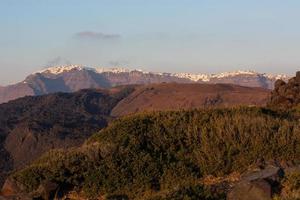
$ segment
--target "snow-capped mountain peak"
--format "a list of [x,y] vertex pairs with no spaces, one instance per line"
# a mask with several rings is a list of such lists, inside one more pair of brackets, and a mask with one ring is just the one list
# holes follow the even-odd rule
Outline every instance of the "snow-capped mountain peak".
[[205,82],[209,81],[210,80],[210,76],[206,74],[200,74],[184,73],[174,73],[176,74],[171,74],[174,76],[179,78],[183,78],[191,80],[196,82],[200,80],[204,81]]
[[256,75],[260,74],[252,70],[236,70],[238,71],[228,72],[224,72],[217,74],[212,74],[211,77],[214,78],[222,78],[235,76],[242,75]]
[[208,82],[212,80],[210,79],[218,79],[234,77],[239,76],[258,76],[265,77],[269,79],[275,80],[280,79],[287,80],[289,77],[286,75],[272,75],[263,73],[259,73],[252,70],[239,70],[235,71],[229,72],[224,72],[216,74],[202,74],[182,73],[176,73],[172,75],[175,76],[179,78],[182,78],[189,79],[196,82],[199,81]]
[[129,73],[130,71],[129,69],[123,68],[110,68],[96,67],[98,68],[94,68],[94,71],[98,73],[103,73],[107,72],[116,73]]
[[[67,72],[77,70],[75,71],[80,71],[84,70],[93,71],[97,73],[104,73],[108,72],[115,73],[129,73],[131,70],[124,68],[111,68],[95,67],[97,68],[87,66],[79,65],[63,65],[61,66],[55,66],[44,69],[34,73],[34,74],[39,73],[45,73],[49,74],[58,75]],[[141,70],[136,70],[139,71]]]
[[193,82],[197,82],[201,81],[204,82],[208,82],[212,80],[213,79],[220,79],[233,77],[238,76],[255,76],[266,77],[264,78],[275,80],[280,79],[287,80],[289,77],[285,75],[272,75],[263,73],[259,73],[252,70],[240,70],[229,72],[224,72],[216,74],[189,73],[175,73],[153,72],[149,72],[141,70],[137,70],[137,69],[132,70],[124,68],[112,68],[96,67],[92,67],[80,65],[67,65],[63,66],[56,66],[44,69],[36,73],[41,73],[57,75],[71,71],[78,70],[76,71],[89,70],[99,74],[106,73],[112,73],[116,74],[123,73],[130,73],[135,71],[144,74],[152,74],[162,76],[166,75],[166,74],[170,76],[182,79],[187,79]]
[[203,83],[203,82],[211,84],[232,84],[250,87],[260,87],[270,89],[274,89],[274,84],[277,79],[281,79],[287,81],[289,77],[285,75],[272,75],[264,73],[259,73],[250,70],[246,71],[241,70],[230,72],[225,72],[217,74],[191,73],[179,73],[173,72],[169,73],[163,72],[151,72],[135,69],[94,67],[79,65],[66,65],[47,68],[27,76],[24,81],[11,85],[5,87],[1,87],[0,94],[0,103],[24,96],[33,95],[39,95],[57,92],[74,92],[82,89],[95,88],[108,88],[121,85],[168,83]]
[[83,70],[88,68],[80,65],[63,65],[61,66],[55,66],[44,69],[37,72],[35,73],[47,73],[56,75],[59,74],[66,72],[68,72],[74,70],[79,70],[77,71]]

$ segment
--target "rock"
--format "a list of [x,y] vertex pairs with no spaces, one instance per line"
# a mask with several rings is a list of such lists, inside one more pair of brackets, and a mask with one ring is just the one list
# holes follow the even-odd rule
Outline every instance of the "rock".
[[129,198],[125,195],[115,195],[107,197],[107,200],[128,200]]
[[271,186],[267,181],[263,180],[259,180],[255,181],[243,181],[237,184],[229,193],[227,197],[228,200],[271,200],[272,198],[272,190]]
[[233,188],[228,194],[228,199],[231,200],[271,200],[274,193],[278,191],[280,182],[283,177],[284,177],[284,173],[283,169],[273,166],[269,166],[265,168],[265,169],[248,173],[243,175],[240,182],[236,184]]
[[294,77],[288,80],[288,85],[290,86],[296,83],[296,78]]
[[253,181],[261,179],[266,179],[274,181],[280,181],[284,176],[284,172],[281,168],[273,166],[268,166],[262,170],[251,172],[248,173],[242,176],[242,179],[248,181]]
[[9,200],[11,199],[3,196],[0,196],[0,200]]
[[6,196],[12,196],[17,194],[20,193],[21,190],[20,189],[14,180],[10,178],[7,178],[3,186],[1,191],[1,195]]
[[275,88],[279,88],[281,86],[286,84],[283,80],[279,79],[275,82],[275,85],[274,83]]
[[31,200],[33,199],[28,197],[22,196],[9,196],[11,197],[0,196],[0,200]]
[[57,191],[59,187],[60,186],[56,183],[49,181],[47,181],[41,184],[40,185],[36,192],[34,192],[33,196],[38,198],[42,197],[42,199],[47,200],[53,199],[54,198]]
[[300,83],[300,72],[299,70],[296,74],[296,82]]
[[285,82],[281,80],[277,80],[275,83],[275,87],[274,91],[272,91],[270,99],[268,103],[267,104],[268,106],[277,108],[277,107],[286,109],[287,108],[292,108],[298,105],[299,105],[300,100],[300,71],[296,73],[296,77],[289,79],[288,83],[285,83]]

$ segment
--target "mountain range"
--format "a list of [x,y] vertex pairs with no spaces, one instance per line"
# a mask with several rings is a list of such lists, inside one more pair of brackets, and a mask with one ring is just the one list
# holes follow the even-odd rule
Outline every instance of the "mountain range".
[[0,103],[2,103],[22,97],[27,96],[35,96],[58,92],[75,92],[82,89],[95,88],[109,88],[121,85],[140,84],[163,83],[169,83],[173,82],[180,83],[206,83],[210,84],[225,83],[251,87],[260,87],[268,89],[273,89],[274,82],[279,79],[286,81],[289,77],[285,75],[271,75],[249,71],[242,71],[228,72],[217,74],[213,74],[209,75],[205,74],[179,73],[164,73],[148,72],[140,70],[132,70],[120,68],[113,68],[109,69],[105,68],[97,68],[75,65],[69,65],[67,66],[58,66],[52,67],[33,73],[26,77],[24,81],[12,85],[0,87]]

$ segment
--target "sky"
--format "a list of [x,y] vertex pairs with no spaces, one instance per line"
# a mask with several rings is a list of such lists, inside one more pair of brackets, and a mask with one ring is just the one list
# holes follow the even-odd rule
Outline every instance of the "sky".
[[294,0],[168,0],[0,0],[0,85],[7,85],[24,79],[26,75],[46,67],[54,65],[77,64],[99,67],[113,67],[117,66],[132,69],[140,69],[157,72],[175,72],[214,73],[237,70],[253,70],[264,73],[281,74],[293,74],[300,69],[300,28],[299,24],[300,14],[300,0]]

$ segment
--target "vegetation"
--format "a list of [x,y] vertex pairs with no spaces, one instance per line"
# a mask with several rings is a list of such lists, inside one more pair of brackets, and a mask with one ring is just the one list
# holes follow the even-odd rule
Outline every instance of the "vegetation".
[[181,111],[147,113],[130,116],[114,121],[109,127],[92,136],[81,148],[74,149],[53,151],[45,155],[30,166],[14,174],[13,178],[29,192],[36,190],[44,181],[51,181],[57,183],[62,187],[71,187],[76,190],[84,191],[85,195],[91,198],[102,196],[112,199],[146,199],[152,200],[167,199],[225,199],[223,194],[213,188],[202,185],[200,179],[207,175],[223,176],[235,171],[244,171],[250,165],[260,161],[274,160],[300,162],[300,127],[298,111],[277,111],[264,108],[256,108],[243,107],[239,108]]
[[130,94],[134,90],[132,85],[127,87],[120,87],[109,90],[91,89],[79,91],[75,93],[59,93],[42,96],[26,97],[19,99],[0,105],[0,185],[2,185],[7,173],[15,169],[19,169],[30,163],[39,157],[44,153],[54,148],[81,146],[87,138],[89,138],[92,134],[106,126],[111,119],[110,113],[117,103]]
[[296,200],[300,199],[300,173],[296,171],[287,175],[282,181],[281,186],[282,184],[281,194],[274,197],[274,200]]

